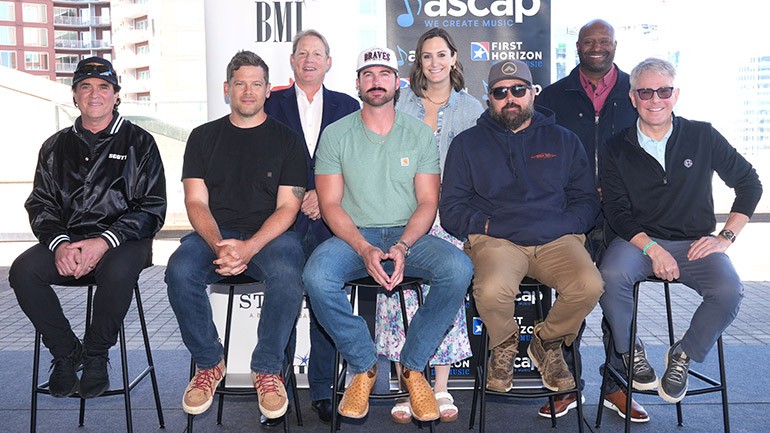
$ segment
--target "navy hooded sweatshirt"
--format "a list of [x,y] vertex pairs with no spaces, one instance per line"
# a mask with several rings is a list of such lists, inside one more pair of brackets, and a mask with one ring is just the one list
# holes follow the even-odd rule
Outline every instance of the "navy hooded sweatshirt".
[[599,210],[599,199],[590,165],[583,146],[574,133],[556,124],[553,111],[538,107],[529,126],[516,134],[506,129],[492,118],[488,110],[483,113],[475,126],[461,133],[452,141],[446,160],[440,203],[441,225],[454,236],[464,240],[470,234],[484,234],[488,219],[488,236],[506,239],[520,246],[542,245],[568,234],[583,234],[592,228]]

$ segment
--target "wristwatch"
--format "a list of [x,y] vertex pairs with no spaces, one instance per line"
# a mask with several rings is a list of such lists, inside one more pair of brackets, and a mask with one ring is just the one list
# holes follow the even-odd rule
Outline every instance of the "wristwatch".
[[724,229],[719,232],[718,236],[722,237],[730,241],[731,242],[735,242],[736,236],[734,232],[728,229]]
[[405,252],[404,257],[408,257],[410,253],[411,248],[407,242],[403,240],[398,240],[393,244],[394,246],[397,245],[401,244],[402,245],[405,247]]

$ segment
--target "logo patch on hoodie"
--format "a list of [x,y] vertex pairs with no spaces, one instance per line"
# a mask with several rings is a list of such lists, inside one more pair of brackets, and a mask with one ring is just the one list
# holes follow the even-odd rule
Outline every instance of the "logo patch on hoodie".
[[534,159],[548,159],[557,157],[558,155],[550,153],[541,153],[533,155],[529,158]]

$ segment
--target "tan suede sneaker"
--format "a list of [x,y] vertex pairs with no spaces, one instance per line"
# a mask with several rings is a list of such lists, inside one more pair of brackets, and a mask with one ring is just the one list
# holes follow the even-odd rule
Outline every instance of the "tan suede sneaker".
[[215,390],[226,374],[226,368],[223,359],[219,364],[211,369],[197,370],[194,376],[190,381],[184,393],[182,405],[185,412],[189,414],[195,415],[203,413],[211,406]]
[[271,419],[279,418],[286,413],[288,406],[288,399],[282,377],[276,374],[263,374],[252,372],[252,377],[255,388],[258,394],[259,408],[261,412],[266,418]]

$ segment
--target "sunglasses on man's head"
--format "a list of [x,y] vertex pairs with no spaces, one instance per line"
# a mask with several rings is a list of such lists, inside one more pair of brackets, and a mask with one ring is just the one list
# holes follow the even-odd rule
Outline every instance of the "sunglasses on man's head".
[[94,72],[101,76],[112,76],[113,72],[110,68],[104,65],[96,63],[90,63],[82,66],[75,71],[75,74],[82,74],[89,75]]
[[660,99],[669,99],[673,93],[674,87],[661,87],[657,89],[646,88],[636,89],[637,94],[641,100],[648,100],[652,99],[654,93],[657,93]]
[[520,98],[526,95],[527,90],[532,87],[528,85],[518,84],[514,85],[505,87],[496,87],[490,90],[490,94],[497,100],[502,100],[506,98],[509,92],[516,98]]

